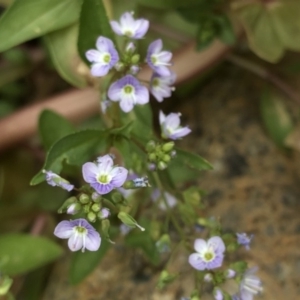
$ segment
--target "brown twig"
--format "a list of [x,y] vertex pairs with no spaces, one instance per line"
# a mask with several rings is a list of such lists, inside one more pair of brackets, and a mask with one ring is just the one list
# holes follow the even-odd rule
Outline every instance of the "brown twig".
[[232,54],[230,54],[225,58],[229,61],[238,66],[251,72],[268,81],[284,93],[284,94],[297,103],[300,104],[300,94],[299,92],[295,90],[285,82],[274,74],[269,71],[270,70],[265,69],[261,66],[251,61],[246,60],[246,59],[239,56]]
[[[73,122],[79,122],[84,120],[91,116],[95,115],[99,110],[99,94],[91,88],[80,90],[73,90],[54,97],[49,98],[42,102],[34,104],[14,113],[0,121],[0,151],[12,146],[19,142],[24,141],[35,133],[37,129],[38,118],[41,111],[47,108],[55,111],[61,114]],[[231,48],[216,40],[209,48],[201,52],[195,52],[195,43],[190,43],[174,54],[174,65],[172,69],[177,75],[176,85],[186,81],[196,75],[204,72],[209,68],[220,61]],[[152,71],[146,66],[141,72],[139,78],[142,80],[147,80],[151,77]]]

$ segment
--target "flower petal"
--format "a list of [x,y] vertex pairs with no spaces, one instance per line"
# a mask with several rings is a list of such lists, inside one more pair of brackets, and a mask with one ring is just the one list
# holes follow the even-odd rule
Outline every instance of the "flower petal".
[[75,233],[69,238],[68,243],[69,249],[72,251],[77,251],[83,248],[83,236],[81,234]]
[[62,239],[66,239],[70,238],[73,233],[74,233],[72,223],[69,221],[62,221],[55,227],[54,234],[56,236]]
[[207,250],[207,242],[205,240],[201,239],[196,239],[194,243],[194,248],[198,253],[202,253],[206,248]]
[[115,21],[110,21],[110,26],[111,24],[112,29],[115,33],[119,35],[123,35],[123,33],[119,23]]
[[122,167],[115,167],[111,173],[112,177],[111,184],[112,184],[116,187],[121,187],[123,185],[127,178],[128,172],[128,170]]
[[136,103],[141,104],[145,104],[149,102],[149,93],[148,89],[144,86],[140,85],[137,89],[136,92],[136,96],[137,98]]
[[84,180],[88,183],[93,183],[97,181],[97,177],[99,172],[97,165],[93,163],[89,162],[87,163],[85,163],[82,167],[82,172]]
[[207,241],[208,247],[212,247],[215,251],[216,253],[220,253],[222,254],[225,250],[225,245],[223,241],[220,237],[216,236],[212,237]]
[[200,254],[194,253],[189,256],[189,262],[192,267],[196,269],[201,271],[205,269],[206,269],[206,264],[199,255]]
[[166,117],[166,116],[160,109],[159,114],[159,122],[161,126],[165,121]]
[[122,86],[120,85],[119,81],[115,81],[117,82],[112,83],[109,88],[108,92],[108,96],[111,101],[115,101],[115,102],[120,100],[120,95]]
[[90,230],[87,235],[85,241],[85,245],[86,249],[90,250],[91,251],[97,251],[99,249],[101,242],[101,238],[98,232],[94,229],[92,230]]
[[108,73],[110,69],[109,65],[104,65],[101,63],[96,63],[91,66],[91,74],[96,77],[99,77],[107,75],[107,73]]
[[92,49],[90,50],[88,50],[85,54],[86,57],[88,61],[93,62],[101,62],[102,60],[102,55],[99,51]]
[[124,99],[120,102],[120,106],[122,110],[126,113],[130,112],[133,108],[134,107],[134,103],[128,99]]

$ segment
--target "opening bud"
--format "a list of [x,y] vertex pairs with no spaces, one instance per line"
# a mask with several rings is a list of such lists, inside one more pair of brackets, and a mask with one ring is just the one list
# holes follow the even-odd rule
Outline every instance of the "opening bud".
[[203,278],[205,282],[211,282],[213,279],[212,274],[208,273],[206,274],[205,274],[204,278]]
[[128,226],[131,227],[138,227],[141,231],[145,231],[145,228],[141,227],[134,218],[125,212],[119,212],[118,217],[122,222],[123,223]]
[[148,142],[146,146],[146,151],[149,152],[153,152],[155,149],[156,145],[155,141],[152,140]]
[[114,67],[115,67],[115,68],[118,72],[123,71],[125,66],[124,67],[124,63],[120,62],[117,62]]
[[94,202],[99,203],[100,203],[101,199],[101,195],[97,194],[99,193],[93,192],[92,196],[91,197]]
[[58,213],[63,213],[67,211],[69,207],[73,204],[76,204],[78,202],[76,197],[72,196],[73,197],[68,198],[58,210]]
[[226,272],[225,270],[225,277],[229,279],[235,277],[236,273],[234,270],[230,269],[229,268]]
[[81,204],[77,202],[78,203],[74,203],[70,205],[67,209],[66,213],[69,214],[73,215],[78,213],[80,211],[82,206],[81,205]]
[[132,65],[130,68],[130,72],[132,75],[136,75],[139,71],[140,69],[138,65]]
[[98,218],[104,220],[102,219],[107,219],[110,215],[110,210],[107,208],[102,208],[100,212],[98,214]]
[[126,46],[125,51],[127,52],[125,53],[132,54],[136,49],[136,48],[133,42],[129,42]]

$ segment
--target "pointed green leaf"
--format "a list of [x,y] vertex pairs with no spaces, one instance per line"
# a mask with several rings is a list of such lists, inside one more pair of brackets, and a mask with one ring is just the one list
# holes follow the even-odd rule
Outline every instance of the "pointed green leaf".
[[44,39],[54,65],[59,74],[69,83],[76,87],[82,88],[87,85],[87,81],[84,76],[80,72],[80,68],[86,67],[83,63],[78,54],[77,49],[78,25],[76,22],[75,24],[59,30],[50,33],[45,36]]
[[275,143],[279,146],[284,147],[285,140],[288,135],[293,129],[293,124],[291,116],[288,112],[285,104],[278,94],[273,93],[269,92],[265,92],[261,100],[260,104],[260,108],[263,121],[266,129],[269,134]]
[[45,177],[42,171],[43,169],[50,170],[56,173],[60,173],[62,169],[63,160],[64,161],[71,165],[75,165],[80,166],[90,158],[94,153],[104,151],[107,144],[107,133],[103,131],[93,130],[86,130],[71,134],[57,141],[50,149],[47,155],[45,164],[42,169],[38,174],[33,177],[30,184],[33,185],[39,184],[45,180]]
[[214,168],[209,164],[209,162],[205,160],[205,159],[198,155],[178,148],[176,148],[176,156],[174,159],[179,162],[187,165],[192,168],[199,170],[199,171],[204,170],[210,170]]
[[82,5],[80,17],[80,21],[78,43],[78,51],[83,60],[87,62],[85,55],[86,51],[90,49],[95,49],[96,41],[99,36],[104,36],[114,41],[114,35],[112,31],[103,1],[104,0],[90,0],[88,1],[84,1]]
[[21,274],[35,269],[51,262],[55,260],[63,254],[62,248],[52,241],[46,238],[22,234],[8,234],[0,236],[0,253],[1,271],[11,276]]
[[1,52],[28,40],[44,35],[46,33],[63,28],[77,21],[79,17],[80,7],[82,0],[15,0],[13,3],[5,12],[1,17],[0,22],[0,50]]
[[67,135],[75,131],[74,126],[66,119],[60,115],[50,110],[45,110],[40,114],[39,121],[39,132],[42,143],[45,149],[49,150],[52,145],[57,141]]

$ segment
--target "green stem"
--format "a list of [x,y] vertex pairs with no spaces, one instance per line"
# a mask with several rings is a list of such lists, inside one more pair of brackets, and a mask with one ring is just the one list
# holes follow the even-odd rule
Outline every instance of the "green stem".
[[155,182],[161,193],[162,198],[167,209],[169,218],[170,218],[179,235],[182,241],[186,240],[184,233],[181,228],[179,224],[176,219],[176,218],[172,212],[170,207],[164,194],[164,189],[157,172],[153,172],[153,175]]

